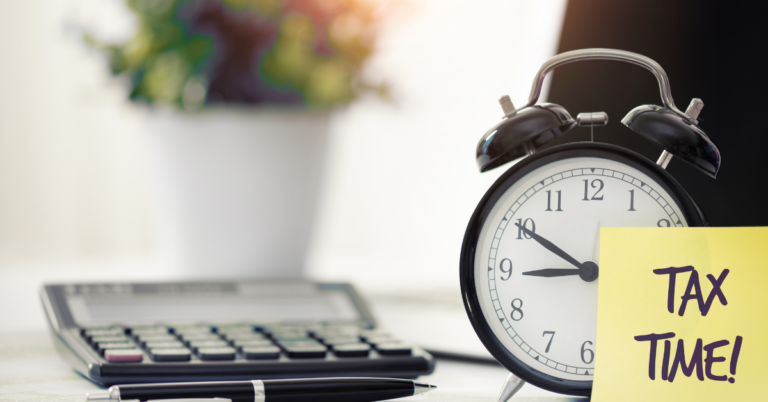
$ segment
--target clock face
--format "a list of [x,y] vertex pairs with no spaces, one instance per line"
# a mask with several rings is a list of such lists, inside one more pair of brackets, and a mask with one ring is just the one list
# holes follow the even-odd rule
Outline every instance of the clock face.
[[[484,219],[477,239],[473,264],[474,286],[482,315],[490,330],[505,349],[524,365],[538,372],[564,380],[592,382],[595,357],[600,347],[596,342],[597,288],[599,280],[599,227],[684,227],[689,225],[677,200],[663,185],[629,163],[620,162],[621,158],[607,158],[595,156],[551,157],[549,162],[530,170],[506,188],[502,185],[495,190],[498,195]],[[560,256],[552,247],[545,246],[546,242],[561,250]]]

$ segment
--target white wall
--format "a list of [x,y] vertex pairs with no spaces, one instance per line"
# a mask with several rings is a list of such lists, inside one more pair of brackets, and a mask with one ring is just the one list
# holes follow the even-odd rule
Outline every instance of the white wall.
[[434,287],[458,287],[458,261],[464,231],[476,204],[504,168],[479,174],[474,159],[475,146],[483,133],[499,121],[502,113],[497,101],[502,94],[509,94],[517,106],[526,103],[533,76],[541,63],[556,53],[566,0],[532,1],[477,0],[473,1],[415,0],[385,26],[380,48],[371,65],[373,71],[389,79],[395,91],[397,105],[389,105],[375,99],[363,99],[338,116],[334,126],[326,191],[315,235],[315,247],[309,262],[310,274],[317,278],[353,281],[364,288],[419,289]]
[[151,238],[136,134],[140,123],[141,110],[127,102],[124,83],[111,77],[102,56],[84,45],[73,21],[92,22],[101,13],[101,24],[111,25],[111,32],[128,31],[130,19],[120,14],[120,2],[111,0],[111,7],[98,7],[97,2],[76,0],[2,0],[0,4],[0,201],[0,270],[11,261],[52,261],[144,256],[151,252]]

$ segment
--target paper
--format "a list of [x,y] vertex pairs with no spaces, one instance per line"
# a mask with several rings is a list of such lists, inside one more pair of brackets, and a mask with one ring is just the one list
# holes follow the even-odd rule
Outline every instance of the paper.
[[602,228],[601,239],[596,366],[592,398],[593,402],[612,401],[694,401],[765,400],[765,390],[760,386],[768,373],[768,291],[768,228]]

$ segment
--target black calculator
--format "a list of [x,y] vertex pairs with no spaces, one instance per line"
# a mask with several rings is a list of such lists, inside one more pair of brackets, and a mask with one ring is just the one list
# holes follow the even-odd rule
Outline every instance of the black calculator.
[[199,381],[352,376],[412,378],[434,371],[434,358],[422,349],[377,327],[373,317],[361,298],[349,284],[284,281],[244,281],[239,282],[62,284],[44,286],[41,295],[57,349],[75,370],[96,383],[104,385],[151,382]]

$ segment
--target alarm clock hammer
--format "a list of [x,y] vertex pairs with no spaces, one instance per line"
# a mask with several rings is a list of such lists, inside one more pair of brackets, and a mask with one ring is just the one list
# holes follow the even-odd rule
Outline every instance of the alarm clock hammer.
[[549,268],[523,272],[522,275],[544,277],[556,277],[578,275],[586,282],[591,282],[597,279],[599,269],[597,264],[592,261],[588,261],[581,263],[561,249],[542,237],[519,224],[514,224],[526,234],[531,237],[545,248],[560,257],[579,268],[577,269],[559,269]]

